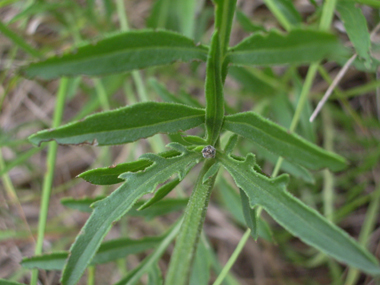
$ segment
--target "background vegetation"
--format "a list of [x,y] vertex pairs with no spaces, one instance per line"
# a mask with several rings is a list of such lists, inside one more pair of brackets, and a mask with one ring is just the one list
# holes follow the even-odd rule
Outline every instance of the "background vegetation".
[[[39,58],[62,53],[72,46],[82,46],[119,32],[150,27],[177,31],[205,45],[209,45],[213,30],[214,8],[212,1],[108,1],[32,1],[2,0],[0,4],[1,71],[0,75],[1,133],[0,171],[2,176],[0,206],[0,278],[29,284],[31,279],[30,268],[37,266],[26,261],[20,264],[22,258],[35,255],[35,247],[46,253],[67,250],[88,218],[89,205],[93,198],[109,195],[117,186],[96,186],[75,177],[86,170],[136,160],[142,153],[166,151],[164,145],[172,141],[186,142],[177,134],[168,136],[159,135],[127,145],[108,147],[43,145],[39,148],[33,148],[26,137],[38,131],[77,120],[95,112],[112,109],[142,101],[159,101],[183,103],[196,107],[204,106],[205,62],[180,63],[114,75],[95,77],[83,76],[57,80],[29,79],[18,69]],[[348,168],[336,174],[327,170],[310,172],[284,163],[282,169],[275,168],[277,157],[246,140],[238,140],[236,155],[256,154],[258,163],[266,174],[286,172],[292,174],[288,191],[341,227],[379,258],[380,254],[380,228],[379,213],[380,191],[379,139],[380,133],[380,85],[377,60],[380,40],[378,33],[380,2],[368,0],[319,2],[320,1],[238,1],[238,7],[232,28],[230,46],[234,46],[251,33],[266,33],[273,29],[288,31],[296,27],[320,28],[324,8],[330,11],[332,20],[324,29],[332,31],[348,49],[319,65],[286,65],[270,67],[230,67],[224,89],[227,113],[252,110],[287,128],[295,130],[294,117],[300,116],[296,132],[309,141],[340,154],[350,162]],[[226,284],[374,284],[375,279],[343,265],[299,241],[263,213],[270,227],[256,242],[250,237],[226,279]],[[199,171],[196,167],[168,197],[172,199],[149,211],[139,212],[134,209],[111,229],[105,240],[127,237],[138,241],[130,247],[122,250],[121,256],[127,256],[113,262],[89,267],[80,284],[113,284],[139,265],[166,236],[160,236],[173,226],[185,207]],[[246,228],[239,195],[229,175],[219,175],[212,196],[191,279],[192,284],[204,284],[208,278],[207,268],[211,268],[209,280],[214,281],[240,241]],[[59,284],[60,272],[67,254],[63,253],[44,263],[47,270],[40,270],[39,279],[44,284]],[[308,122],[313,110],[344,64],[356,53],[351,66],[344,71],[342,79],[314,122]],[[172,248],[170,244],[158,265],[162,272],[167,272]],[[156,266],[142,279],[143,283],[158,284],[159,274]],[[305,85],[310,87],[304,107],[297,114],[296,110]],[[44,243],[38,243],[37,232],[44,232]],[[187,132],[193,135],[203,135],[200,128]],[[48,213],[46,222],[39,220],[44,213]],[[45,78],[55,77],[52,71],[45,74]],[[221,137],[222,145],[226,143],[228,136]],[[315,76],[309,76],[314,68]]]

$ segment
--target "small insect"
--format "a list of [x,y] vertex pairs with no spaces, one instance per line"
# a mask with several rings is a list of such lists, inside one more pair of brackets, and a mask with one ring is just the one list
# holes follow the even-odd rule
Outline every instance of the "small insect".
[[209,145],[205,147],[204,147],[202,151],[202,154],[204,158],[215,158],[216,150],[213,146]]

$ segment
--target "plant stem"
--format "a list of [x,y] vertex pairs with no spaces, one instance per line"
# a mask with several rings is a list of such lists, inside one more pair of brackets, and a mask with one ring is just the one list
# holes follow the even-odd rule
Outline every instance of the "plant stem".
[[214,285],[220,285],[223,281],[224,279],[227,275],[229,271],[232,267],[238,257],[240,253],[244,247],[245,244],[249,238],[251,233],[251,229],[248,228],[239,242],[236,248],[221,272],[218,277],[213,284]]
[[[38,229],[38,233],[36,245],[35,250],[35,255],[39,255],[42,253],[42,249],[47,218],[50,196],[54,175],[55,165],[57,150],[57,143],[51,141],[49,144],[47,160],[47,167],[46,172],[44,178],[40,210]],[[53,121],[52,127],[54,128],[59,126],[61,122],[65,100],[68,88],[68,78],[61,78],[60,84],[57,96]],[[36,269],[32,271],[31,285],[36,285],[38,277],[38,270]]]
[[189,277],[192,263],[199,238],[202,229],[209,200],[214,183],[216,175],[211,178],[204,184],[202,182],[203,177],[209,169],[215,162],[215,159],[207,159],[204,163],[197,180],[195,188],[193,191],[185,211],[184,220],[181,227],[180,233],[177,239],[175,248],[171,258],[165,284],[168,285],[180,285],[187,284]]

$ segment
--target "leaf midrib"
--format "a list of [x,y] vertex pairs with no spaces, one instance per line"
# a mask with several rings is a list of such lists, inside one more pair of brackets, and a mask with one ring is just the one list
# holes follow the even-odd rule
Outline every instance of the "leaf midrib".
[[[173,51],[171,50],[182,51],[189,51],[187,52],[195,51],[199,52],[207,56],[207,50],[200,49],[195,46],[191,48],[189,47],[183,48],[179,47],[163,46],[152,46],[152,47],[129,49],[118,50],[107,52],[97,54],[93,54],[76,59],[64,58],[72,56],[79,56],[76,54],[67,54],[60,58],[54,57],[56,58],[49,59],[43,62],[37,63],[35,64],[39,66],[53,64],[57,64],[57,62],[60,64],[82,63],[91,60],[98,59],[99,57],[103,58],[108,56],[113,57],[121,54],[137,52],[154,50],[155,49]],[[33,65],[30,67],[34,67]]]
[[[168,124],[167,123],[186,121],[190,119],[197,118],[197,117],[201,118],[205,115],[203,114],[199,114],[201,115],[193,115],[191,116],[183,117],[179,120],[173,119],[158,123],[153,123],[153,124],[135,127],[115,129],[110,129],[106,131],[101,131],[87,132],[83,134],[74,135],[62,137],[64,138],[68,138],[80,136],[95,134],[102,134],[111,132],[115,131],[124,131],[129,130],[142,129],[156,126]],[[46,130],[45,133],[50,133],[53,131]],[[60,131],[64,130],[62,129],[64,128],[60,129],[58,130]]]

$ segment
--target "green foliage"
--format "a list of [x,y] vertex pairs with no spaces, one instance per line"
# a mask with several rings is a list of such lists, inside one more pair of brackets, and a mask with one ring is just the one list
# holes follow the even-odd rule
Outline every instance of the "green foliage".
[[[29,140],[36,145],[40,145],[42,142],[54,140],[60,144],[73,144],[110,145],[121,144],[135,141],[139,139],[148,137],[158,133],[174,133],[181,130],[185,130],[196,127],[204,122],[204,110],[197,109],[177,104],[150,102],[145,102],[110,111],[96,114],[88,117],[81,121],[70,124],[51,130],[42,131],[30,137]],[[126,116],[129,120],[125,120]]]
[[235,46],[229,49],[226,59],[229,63],[236,65],[276,65],[293,63],[295,64],[308,63],[320,60],[324,57],[338,53],[342,48],[338,43],[336,37],[328,33],[311,30],[294,29],[287,34],[282,34],[275,30],[271,31],[266,35],[256,33],[248,37]]
[[311,245],[341,261],[351,265],[373,275],[380,275],[380,269],[377,260],[342,230],[327,220],[316,211],[306,205],[286,191],[286,187],[290,178],[286,175],[282,175],[276,178],[268,178],[254,171],[253,168],[255,161],[254,155],[249,154],[244,161],[238,161],[219,152],[218,159],[234,179],[237,186],[244,190],[249,199],[251,207],[261,206],[280,224],[295,236],[297,236],[306,243]]
[[32,77],[39,76],[46,79],[52,79],[60,76],[91,75],[106,75],[112,73],[117,73],[155,66],[170,64],[175,61],[181,61],[185,62],[193,60],[206,60],[207,50],[204,46],[196,46],[192,40],[174,32],[162,31],[143,30],[123,33],[108,37],[99,41],[95,44],[90,44],[79,47],[71,53],[58,57],[53,57],[41,62],[34,63],[23,69],[26,75]]
[[[254,239],[263,238],[273,243],[273,234],[269,225],[260,214],[262,209],[291,234],[337,260],[371,275],[380,275],[380,268],[376,259],[345,232],[317,211],[288,192],[289,175],[275,176],[280,169],[310,184],[316,181],[308,169],[317,170],[327,168],[333,171],[341,171],[348,165],[347,160],[332,151],[332,146],[326,143],[327,150],[314,144],[316,136],[314,128],[304,123],[296,129],[298,118],[305,120],[309,110],[303,109],[306,93],[318,68],[317,62],[330,57],[346,55],[345,50],[335,35],[326,31],[334,13],[334,1],[327,1],[313,17],[321,17],[321,30],[302,27],[302,17],[290,0],[265,0],[264,2],[287,32],[283,33],[251,22],[242,12],[237,11],[237,19],[245,30],[253,33],[234,46],[229,46],[237,0],[215,0],[214,30],[208,47],[195,44],[192,39],[198,37],[196,1],[157,0],[146,23],[155,30],[128,31],[108,36],[94,44],[84,44],[61,56],[54,56],[25,66],[21,70],[26,76],[47,79],[69,76],[120,74],[113,78],[95,81],[95,87],[104,93],[102,99],[91,101],[76,118],[80,118],[84,113],[95,111],[102,101],[106,110],[110,104],[107,100],[122,85],[125,89],[130,103],[136,100],[129,95],[132,88],[126,79],[131,71],[138,93],[147,94],[138,69],[155,67],[180,62],[201,61],[206,63],[204,90],[205,103],[185,94],[176,95],[166,89],[167,83],[163,84],[152,77],[149,84],[164,102],[146,101],[91,115],[81,120],[60,126],[56,120],[55,128],[38,132],[28,138],[35,147],[50,141],[65,145],[83,145],[106,146],[130,143],[132,153],[137,145],[132,142],[164,133],[172,141],[168,146],[173,149],[156,154],[143,154],[138,160],[86,171],[77,176],[91,183],[99,185],[122,184],[108,196],[62,199],[62,205],[91,214],[68,252],[56,252],[24,259],[22,265],[26,268],[36,268],[48,270],[62,270],[62,285],[73,285],[78,282],[88,266],[112,261],[155,248],[137,267],[125,274],[116,284],[137,284],[144,273],[149,275],[149,284],[163,284],[163,280],[158,261],[172,241],[177,238],[165,280],[165,285],[206,284],[210,278],[210,268],[213,264],[212,251],[200,237],[214,183],[226,207],[240,226],[247,228],[246,237],[251,234]],[[113,225],[125,215],[151,219],[186,208],[183,215],[163,236],[134,240],[123,238],[101,243]],[[377,65],[370,53],[371,45],[365,19],[353,1],[341,0],[337,9],[356,52],[369,65]],[[253,110],[238,112],[249,109],[242,103],[233,105],[223,97],[231,91],[224,84],[228,73],[241,84],[246,92],[262,99]],[[190,198],[165,198],[199,161],[204,166],[196,173]],[[25,51],[36,57],[40,55],[5,25],[0,22],[0,30]],[[14,21],[31,14],[54,10],[55,6],[40,4],[22,11]],[[267,177],[252,153],[253,148],[260,158],[275,165],[273,177]],[[81,85],[80,80],[63,78],[59,94],[72,92],[69,87]],[[302,87],[296,66],[306,63],[313,63]],[[32,150],[0,169],[1,174],[24,161],[36,151]],[[111,1],[105,1],[104,21],[109,23],[114,8]],[[216,157],[202,157],[202,149],[207,146],[216,148]],[[153,147],[162,144],[166,138],[156,136],[147,141]],[[292,66],[282,74],[269,66],[285,64]],[[203,77],[201,82],[183,80],[186,88],[203,86]],[[226,171],[231,175],[240,193],[223,177]],[[295,113],[293,104],[287,96],[288,91],[299,101]],[[165,81],[172,76],[166,67],[159,70]],[[105,86],[109,80],[117,81],[117,89]],[[190,70],[195,76],[200,69],[195,63]],[[301,193],[305,183],[296,179]],[[206,31],[207,14],[201,14]],[[127,24],[125,19],[120,19],[124,31]],[[154,194],[147,199],[140,200],[145,194]],[[218,283],[227,274],[222,270]],[[296,86],[290,92],[289,81]],[[197,127],[201,127],[189,133],[184,132]],[[62,112],[63,103],[56,108]],[[249,152],[245,158],[238,155]],[[155,71],[149,69],[148,77]],[[225,148],[221,147],[228,138]]]
[[290,134],[286,129],[279,126],[270,121],[263,118],[252,112],[246,112],[225,117],[224,128],[237,134],[250,139],[262,147],[291,161],[311,169],[319,169],[327,167],[335,171],[345,168],[346,164],[346,160],[342,157],[333,153],[331,153],[309,142],[294,134]]

